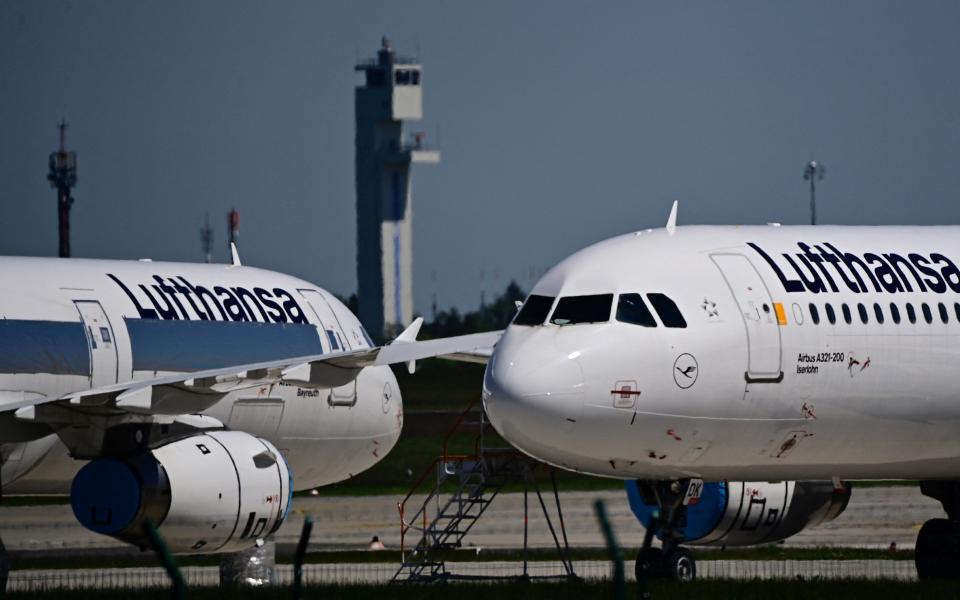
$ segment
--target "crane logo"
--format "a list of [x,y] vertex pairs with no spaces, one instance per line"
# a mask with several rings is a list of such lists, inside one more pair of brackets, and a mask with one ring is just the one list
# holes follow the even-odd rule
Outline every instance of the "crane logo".
[[675,383],[682,389],[690,388],[696,382],[699,372],[699,366],[694,356],[688,353],[684,353],[677,357],[674,363],[673,375]]

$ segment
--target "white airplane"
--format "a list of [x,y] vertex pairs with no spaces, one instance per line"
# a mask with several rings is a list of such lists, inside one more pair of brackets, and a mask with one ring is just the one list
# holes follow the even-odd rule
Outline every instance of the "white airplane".
[[37,258],[0,258],[0,474],[3,493],[70,493],[74,513],[84,527],[142,547],[147,544],[143,525],[150,519],[176,553],[228,552],[246,549],[278,528],[289,511],[291,492],[340,481],[371,467],[391,450],[399,436],[404,419],[400,391],[389,365],[433,356],[480,352],[497,338],[495,333],[416,342],[420,319],[388,346],[376,347],[354,315],[329,293],[311,283],[274,272],[241,266],[235,252],[233,265]]
[[663,572],[680,579],[694,577],[695,564],[679,542],[730,545],[775,541],[840,513],[850,495],[842,479],[921,479],[921,492],[942,502],[948,518],[928,520],[918,535],[915,564],[921,577],[960,576],[960,402],[954,377],[960,358],[960,227],[884,227],[676,226],[676,203],[666,228],[621,235],[580,250],[554,267],[539,281],[493,351],[485,376],[483,397],[489,419],[502,436],[528,454],[564,469],[627,481],[636,515],[665,542],[662,551],[645,546],[637,558],[638,573]]

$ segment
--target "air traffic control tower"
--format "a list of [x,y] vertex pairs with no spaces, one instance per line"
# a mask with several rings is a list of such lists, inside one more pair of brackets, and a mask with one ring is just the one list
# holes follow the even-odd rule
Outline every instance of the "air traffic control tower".
[[355,88],[356,138],[355,170],[356,174],[358,241],[357,263],[359,316],[368,333],[379,339],[391,336],[410,323],[413,317],[411,164],[416,163],[439,163],[439,151],[426,149],[420,133],[404,140],[403,121],[422,119],[422,68],[415,60],[398,56],[384,37],[376,58],[359,63],[355,69],[365,75],[364,83]]

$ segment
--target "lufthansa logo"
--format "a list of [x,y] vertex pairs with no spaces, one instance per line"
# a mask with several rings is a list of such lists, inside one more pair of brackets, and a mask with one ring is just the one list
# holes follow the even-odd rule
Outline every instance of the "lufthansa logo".
[[685,389],[689,388],[694,385],[698,377],[699,367],[695,357],[688,353],[683,353],[675,359],[673,375],[675,382],[680,388]]

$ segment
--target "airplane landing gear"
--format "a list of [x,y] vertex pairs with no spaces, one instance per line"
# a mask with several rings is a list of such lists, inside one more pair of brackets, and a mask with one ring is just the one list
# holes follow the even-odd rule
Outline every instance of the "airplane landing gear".
[[915,561],[918,577],[922,579],[943,578],[955,579],[960,577],[960,482],[950,481],[921,481],[921,492],[925,495],[941,502],[948,518],[931,519],[925,522],[918,535],[915,551]]
[[[643,545],[638,553],[635,566],[635,573],[638,581],[649,578],[667,578],[675,581],[692,582],[696,576],[696,564],[690,552],[678,545],[683,541],[683,536],[677,529],[684,526],[686,522],[686,501],[691,484],[691,479],[680,481],[648,481],[638,482],[638,488],[646,501],[650,504],[656,504],[659,508],[647,527]],[[662,548],[651,547],[655,533],[662,539]],[[702,486],[701,480],[693,480],[696,485]]]

